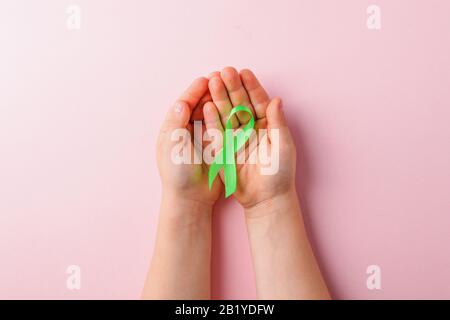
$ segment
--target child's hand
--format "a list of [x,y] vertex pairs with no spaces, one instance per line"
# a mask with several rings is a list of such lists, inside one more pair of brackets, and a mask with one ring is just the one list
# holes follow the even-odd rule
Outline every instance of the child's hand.
[[[256,280],[257,294],[260,299],[328,299],[329,295],[307,238],[295,188],[296,151],[281,107],[280,99],[271,100],[254,75],[248,70],[242,71],[240,76],[234,68],[226,68],[220,73],[213,73],[209,81],[205,78],[197,79],[186,91],[169,111],[161,130],[158,142],[158,164],[163,187],[163,196],[156,243],[151,266],[143,293],[143,298],[158,299],[210,299],[211,277],[211,261],[212,207],[224,188],[220,178],[215,180],[211,191],[208,187],[208,167],[204,164],[194,164],[191,158],[188,164],[178,164],[173,161],[173,153],[180,141],[172,141],[172,134],[182,128],[193,137],[192,120],[203,120],[206,128],[223,130],[233,107],[243,105],[251,109],[255,119],[255,129],[269,128],[269,155],[279,151],[279,170],[272,175],[261,175],[262,163],[237,165],[237,188],[234,194],[238,201],[244,206]],[[234,129],[245,124],[251,119],[248,113],[238,113],[230,119]],[[195,143],[191,138],[186,140],[187,149],[201,157],[203,145],[200,141]],[[271,134],[271,129],[277,129],[280,143],[276,143],[276,134]],[[258,148],[249,152],[257,152]]]
[[[215,128],[223,131],[231,109],[236,106],[243,105],[251,109],[255,118],[255,130],[267,127],[269,135],[269,143],[268,152],[278,152],[269,148],[279,147],[279,171],[272,175],[261,175],[261,163],[253,164],[246,163],[241,165],[237,164],[237,188],[234,195],[248,212],[258,212],[258,210],[249,210],[260,204],[273,200],[277,197],[295,193],[295,179],[296,151],[281,106],[281,100],[277,98],[270,100],[268,95],[252,72],[248,70],[242,70],[240,74],[233,68],[227,67],[221,73],[217,72],[210,75],[209,88],[213,102],[207,102],[204,107],[204,119],[207,129]],[[249,121],[249,114],[237,112],[237,117],[232,119],[234,128],[244,125]],[[278,146],[274,145],[270,133],[270,129],[279,129],[279,141]],[[257,152],[257,148],[250,152]],[[256,154],[256,159],[260,158]],[[223,171],[221,175],[223,180]]]
[[[208,96],[208,79],[204,78],[199,78],[193,82],[190,86],[170,109],[160,131],[157,146],[157,160],[163,188],[163,196],[170,201],[177,201],[177,203],[191,202],[195,205],[198,204],[212,206],[218,198],[223,187],[221,181],[215,181],[211,191],[208,187],[208,168],[204,162],[201,164],[195,164],[192,160],[195,152],[200,158],[202,151],[194,148],[193,133],[193,127],[191,121],[193,112],[196,107],[204,98]],[[172,135],[178,129],[185,129],[184,132],[189,132],[190,138],[187,142],[187,147],[192,155],[191,164],[176,164],[173,160],[173,154],[176,145],[180,145],[180,140],[172,141]],[[198,145],[202,145],[201,140]]]

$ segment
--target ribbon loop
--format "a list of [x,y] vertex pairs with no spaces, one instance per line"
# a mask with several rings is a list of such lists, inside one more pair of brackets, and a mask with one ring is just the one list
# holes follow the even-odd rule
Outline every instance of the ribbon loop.
[[[223,167],[224,173],[225,197],[228,197],[236,191],[237,181],[235,155],[245,144],[249,138],[251,131],[254,127],[255,121],[252,112],[248,107],[242,106],[236,106],[231,112],[227,120],[223,137],[223,147],[216,155],[213,162],[210,167],[208,172],[209,180],[209,187],[211,190],[214,180]],[[250,115],[250,120],[237,135],[233,135],[233,130],[231,122],[231,116],[240,111],[244,111]]]

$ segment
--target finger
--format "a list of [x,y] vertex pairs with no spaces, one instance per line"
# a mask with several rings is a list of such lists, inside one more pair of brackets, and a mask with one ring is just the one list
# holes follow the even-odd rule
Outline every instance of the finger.
[[284,139],[284,144],[287,145],[287,143],[293,143],[292,137],[289,130],[286,118],[282,109],[282,101],[278,98],[274,98],[268,105],[266,114],[267,122],[268,134],[269,140],[272,140],[273,129],[278,130],[279,132],[280,139]]
[[191,113],[189,106],[186,102],[182,101],[177,101],[174,106],[169,109],[166,115],[163,125],[162,124],[163,131],[167,132],[172,130],[186,128],[189,122],[190,117]]
[[259,119],[255,122],[255,126],[254,128],[257,132],[260,129],[267,129],[267,121],[266,117]]
[[287,127],[287,122],[282,109],[282,102],[280,98],[273,98],[275,99],[271,100],[267,108],[266,114],[267,120],[267,124],[269,129],[281,129]]
[[205,104],[203,112],[204,112],[204,120],[207,131],[209,129],[217,129],[223,132],[224,130],[221,120],[220,115],[216,107],[213,102],[209,102]]
[[[202,150],[203,153],[203,150],[210,142],[205,139],[204,138],[203,133],[201,139],[202,137],[201,144],[203,149]],[[207,131],[207,130],[206,126],[204,122],[202,122],[202,133],[208,132]]]
[[214,77],[220,77],[220,72],[218,71],[213,71],[215,72],[211,72],[208,76],[208,79],[210,79]]
[[[204,107],[204,121],[206,129],[207,134],[209,138],[211,144],[215,138],[213,148],[216,148],[212,152],[213,157],[215,157],[217,151],[218,151],[222,148],[223,142],[222,137],[223,139],[223,133],[224,129],[221,120],[220,115],[216,107],[213,102],[208,102]],[[217,130],[221,133],[220,137],[213,137],[213,130]],[[212,161],[214,159],[211,159],[211,163]],[[205,160],[205,162],[210,163]]]
[[203,119],[203,112],[202,107],[196,107],[193,111],[190,120],[191,122],[196,121],[202,121]]
[[197,104],[192,113],[190,121],[202,121],[203,119],[203,108],[206,102],[212,101],[211,95],[210,94],[208,90],[207,92],[200,100]]
[[[225,67],[221,73],[221,77],[223,81],[228,92],[228,95],[231,101],[233,106],[237,106],[242,105],[247,107],[251,109],[252,113],[255,114],[246,90],[242,83],[241,79],[238,73],[235,68],[229,67]],[[245,112],[241,111],[237,112],[237,116],[240,123],[245,124],[250,120],[250,115]]]
[[251,102],[255,110],[257,118],[264,118],[266,115],[266,110],[268,105],[270,101],[269,96],[256,77],[253,72],[247,69],[245,69],[240,72],[240,76],[244,86],[249,96]]
[[211,95],[209,91],[207,91],[205,95],[202,97],[197,105],[197,107],[203,107],[205,103],[210,102],[208,101],[212,101],[212,99]]
[[[225,128],[230,113],[232,108],[232,104],[229,99],[227,91],[225,85],[220,77],[215,76],[209,80],[209,89],[214,103],[218,110],[222,124]],[[230,119],[232,128],[236,128],[240,125],[235,115],[234,114]]]
[[189,106],[189,107],[192,111],[197,105],[203,96],[207,93],[208,87],[208,79],[202,77],[193,81],[189,87],[185,90],[178,100],[186,102]]

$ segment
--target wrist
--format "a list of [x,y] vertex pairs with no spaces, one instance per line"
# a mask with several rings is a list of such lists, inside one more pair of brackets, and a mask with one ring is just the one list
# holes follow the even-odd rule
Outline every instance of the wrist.
[[305,232],[303,219],[297,194],[294,188],[288,192],[283,193],[261,202],[254,206],[245,210],[246,224],[251,241],[259,241],[263,239],[277,242],[279,240],[294,231],[305,236]]
[[251,219],[260,218],[267,216],[285,212],[288,213],[292,211],[290,209],[299,207],[298,198],[297,193],[295,187],[289,189],[284,192],[258,202],[250,206],[244,208],[245,215],[247,219]]
[[213,208],[213,204],[199,200],[183,197],[173,191],[163,190],[161,202],[161,214],[175,219],[187,219],[192,221],[198,219],[198,220],[207,219],[212,215]]

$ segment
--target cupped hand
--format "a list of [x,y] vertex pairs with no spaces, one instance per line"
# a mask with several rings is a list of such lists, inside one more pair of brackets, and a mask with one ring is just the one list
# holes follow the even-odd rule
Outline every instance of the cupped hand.
[[[201,160],[202,154],[202,141],[194,141],[193,124],[192,120],[202,120],[203,117],[199,106],[208,100],[208,79],[204,78],[198,78],[185,91],[168,111],[165,119],[160,131],[157,144],[157,161],[163,189],[163,195],[169,199],[175,199],[212,206],[218,198],[223,189],[222,181],[215,181],[210,191],[208,184],[208,167],[203,160],[201,163],[195,163],[194,156]],[[177,162],[185,151],[190,155],[188,163],[181,163]],[[179,149],[183,144],[183,150]]]
[[[255,119],[255,128],[258,138],[257,148],[253,148],[246,144],[247,159],[256,159],[256,163],[246,162],[242,164],[237,164],[237,188],[234,195],[244,208],[249,209],[283,195],[295,191],[295,181],[296,151],[282,108],[281,100],[279,98],[271,99],[254,74],[249,70],[242,70],[239,74],[234,68],[228,67],[219,72],[215,72],[210,75],[208,85],[212,100],[205,103],[203,108],[204,120],[207,129],[217,129],[223,132],[232,108],[241,105],[248,107],[252,112]],[[278,170],[268,175],[262,174],[263,168],[267,165],[262,163],[258,150],[265,138],[268,138],[268,154],[279,153],[279,163]],[[245,125],[251,117],[245,112],[238,112],[229,119],[234,129]],[[264,138],[264,134],[258,129],[267,129],[267,134]],[[220,177],[223,181],[223,171]]]

